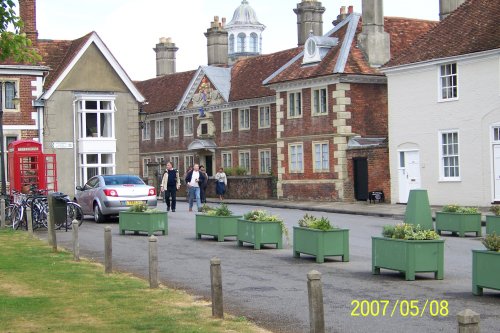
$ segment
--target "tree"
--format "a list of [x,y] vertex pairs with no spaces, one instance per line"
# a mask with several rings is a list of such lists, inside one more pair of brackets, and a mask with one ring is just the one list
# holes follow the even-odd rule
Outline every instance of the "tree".
[[16,14],[15,9],[14,11],[15,4],[13,0],[0,0],[0,61],[10,59],[16,62],[25,63],[25,62],[34,63],[42,59],[41,57],[32,46],[32,42],[27,37],[25,33],[20,33],[24,25],[21,19]]

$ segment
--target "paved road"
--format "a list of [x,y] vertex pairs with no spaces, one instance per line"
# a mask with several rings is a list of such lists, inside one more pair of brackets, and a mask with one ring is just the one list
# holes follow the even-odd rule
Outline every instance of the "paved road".
[[[245,316],[262,326],[276,332],[307,332],[309,327],[306,276],[307,272],[314,269],[322,273],[327,332],[456,332],[456,314],[467,307],[481,314],[481,332],[497,332],[500,325],[500,292],[485,289],[485,296],[479,297],[471,294],[471,249],[482,249],[482,245],[477,238],[445,237],[445,280],[433,280],[433,274],[417,274],[417,281],[405,281],[403,276],[395,272],[383,270],[380,276],[371,275],[371,236],[379,236],[383,225],[397,223],[394,219],[376,217],[314,212],[316,216],[326,215],[336,226],[350,228],[350,262],[344,263],[336,259],[329,259],[323,264],[316,264],[313,257],[293,258],[291,244],[284,244],[284,250],[271,249],[253,250],[252,246],[237,247],[236,241],[215,242],[208,238],[195,240],[194,213],[188,213],[186,202],[179,202],[177,212],[169,214],[169,236],[159,236],[159,269],[161,282],[172,287],[186,289],[192,293],[206,298],[210,298],[209,259],[214,256],[221,258],[222,263],[225,310],[237,315]],[[396,300],[445,300],[449,302],[449,315],[445,317],[431,317],[427,311],[423,317],[403,317],[397,313],[391,318],[389,313],[384,317],[351,317],[352,300],[389,300],[391,309]],[[113,253],[114,269],[131,272],[145,278],[148,273],[148,241],[145,235],[119,235],[117,221],[106,224],[113,227]],[[80,246],[82,255],[103,262],[103,234],[104,224],[98,225],[88,219],[80,229]],[[305,212],[301,210],[269,208],[270,212],[284,216],[289,230]],[[71,233],[59,232],[57,236],[61,245],[70,248]],[[241,214],[257,207],[233,204],[229,207],[234,213]]]

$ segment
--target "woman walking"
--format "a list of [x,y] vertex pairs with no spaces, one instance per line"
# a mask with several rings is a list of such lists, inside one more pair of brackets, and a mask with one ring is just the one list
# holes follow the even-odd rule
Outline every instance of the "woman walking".
[[223,167],[219,168],[217,174],[215,175],[216,183],[216,194],[219,195],[220,200],[223,201],[223,197],[225,193],[227,184],[227,177],[225,173]]

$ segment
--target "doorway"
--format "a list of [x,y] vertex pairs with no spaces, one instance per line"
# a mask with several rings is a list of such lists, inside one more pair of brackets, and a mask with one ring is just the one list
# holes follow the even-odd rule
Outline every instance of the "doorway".
[[398,170],[399,190],[399,203],[407,203],[410,191],[413,189],[417,189],[421,187],[420,167],[419,154],[418,150],[413,151],[399,151],[399,166]]
[[205,161],[206,163],[205,168],[207,173],[209,177],[212,177],[213,175],[213,160],[212,155],[208,155],[206,156],[205,157]]
[[354,189],[355,199],[359,201],[368,201],[368,167],[367,158],[353,158],[354,178]]

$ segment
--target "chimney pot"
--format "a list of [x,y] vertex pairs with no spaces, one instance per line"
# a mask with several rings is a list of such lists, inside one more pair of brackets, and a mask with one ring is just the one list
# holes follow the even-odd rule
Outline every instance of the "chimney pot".
[[348,12],[349,14],[353,13],[353,5],[352,5],[348,7]]
[[346,6],[341,6],[340,9],[340,14],[345,14],[346,10]]

